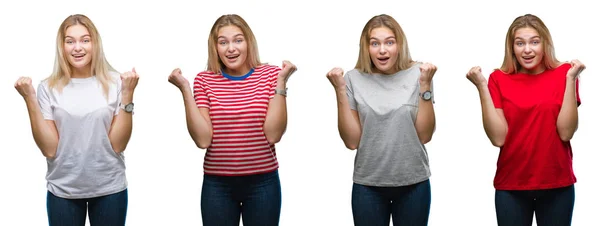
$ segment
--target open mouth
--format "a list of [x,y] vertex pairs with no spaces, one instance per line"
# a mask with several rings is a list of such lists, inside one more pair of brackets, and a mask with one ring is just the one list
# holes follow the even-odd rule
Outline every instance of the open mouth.
[[387,62],[389,59],[389,57],[379,57],[377,58],[379,62],[383,64]]
[[76,60],[80,60],[87,54],[72,54],[72,55],[75,59]]
[[531,63],[535,57],[536,56],[523,56],[522,59],[527,63]]
[[225,57],[230,61],[234,61],[239,57],[239,53],[238,55],[231,55]]

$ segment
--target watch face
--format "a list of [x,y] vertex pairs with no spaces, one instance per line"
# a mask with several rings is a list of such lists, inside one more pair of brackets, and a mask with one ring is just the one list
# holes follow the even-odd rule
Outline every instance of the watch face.
[[125,109],[124,110],[128,112],[132,112],[133,111],[133,107],[134,107],[132,103],[125,105]]
[[431,98],[431,92],[427,91],[424,93],[423,94],[423,98],[426,100],[430,100]]

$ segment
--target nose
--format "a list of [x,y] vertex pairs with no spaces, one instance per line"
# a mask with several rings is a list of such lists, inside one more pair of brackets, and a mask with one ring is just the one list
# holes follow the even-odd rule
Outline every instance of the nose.
[[230,42],[227,47],[227,51],[230,52],[234,52],[235,49],[234,44],[233,42]]
[[380,54],[384,55],[387,51],[386,47],[384,46],[386,45],[380,45],[379,52]]
[[80,42],[75,42],[74,49],[74,50],[78,52],[82,50],[83,49]]
[[529,53],[532,52],[532,49],[530,45],[528,44],[526,44],[524,50],[525,53]]

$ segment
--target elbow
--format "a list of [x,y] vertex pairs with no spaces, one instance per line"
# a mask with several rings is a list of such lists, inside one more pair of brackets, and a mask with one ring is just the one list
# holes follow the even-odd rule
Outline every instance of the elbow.
[[491,139],[491,142],[493,146],[498,147],[502,147],[504,145],[505,141],[505,139],[503,138],[501,139],[497,138],[495,139]]
[[204,139],[206,140],[198,139],[194,139],[194,141],[197,147],[201,149],[207,149],[211,144],[211,139]]
[[350,150],[356,150],[358,147],[358,145],[354,144],[345,144],[346,148]]
[[56,155],[56,151],[52,152],[44,152],[42,153],[45,158],[50,159],[54,159]]
[[282,136],[268,136],[267,134],[266,138],[269,144],[275,144],[279,142],[280,142]]
[[359,142],[348,141],[344,140],[344,143],[347,149],[352,150],[356,150],[358,148],[359,144]]
[[196,142],[196,146],[201,149],[207,149],[210,145],[210,143],[206,143]]
[[426,144],[430,142],[432,137],[431,136],[427,136],[429,137],[421,138],[420,139],[421,144]]
[[565,142],[569,142],[572,138],[574,133],[570,132],[559,132],[559,136],[561,140],[561,141]]

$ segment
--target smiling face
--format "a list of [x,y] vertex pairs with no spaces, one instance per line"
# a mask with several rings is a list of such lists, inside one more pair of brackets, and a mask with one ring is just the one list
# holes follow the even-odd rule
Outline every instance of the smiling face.
[[68,27],[65,33],[64,46],[64,54],[72,69],[76,74],[82,73],[86,74],[90,72],[91,64],[93,53],[93,45],[91,37],[87,28],[79,24]]
[[395,67],[398,56],[398,50],[396,38],[392,30],[384,26],[371,29],[369,40],[369,52],[371,60],[376,69],[375,71],[378,73],[388,74],[392,74],[396,72]]
[[546,69],[543,62],[544,54],[544,50],[540,36],[538,32],[534,29],[530,27],[525,27],[516,30],[514,36],[514,44],[513,42],[514,55],[517,61],[521,67],[519,72],[523,73],[532,74],[537,74],[542,72]]
[[217,39],[217,50],[219,58],[225,67],[224,69],[225,73],[235,76],[238,75],[243,75],[249,71],[250,69],[246,61],[248,53],[248,45],[245,37],[241,29],[236,26],[231,25],[219,28]]

